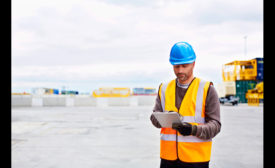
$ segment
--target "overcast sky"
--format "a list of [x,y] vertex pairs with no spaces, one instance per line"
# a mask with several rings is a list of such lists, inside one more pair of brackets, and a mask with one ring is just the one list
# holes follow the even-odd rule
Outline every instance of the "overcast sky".
[[[31,92],[31,88],[38,87],[45,87],[61,89],[63,86],[68,89],[91,93],[95,89],[101,87],[158,87],[160,83],[169,81],[175,77],[172,66],[169,62],[169,56],[170,50],[174,43],[181,41],[189,42],[193,47],[197,56],[194,73],[195,76],[212,81],[217,84],[222,82],[221,70],[223,64],[236,60],[246,60],[258,57],[263,57],[263,0],[145,0],[23,0],[12,0],[12,92]],[[245,52],[245,36],[247,36],[247,56]]]

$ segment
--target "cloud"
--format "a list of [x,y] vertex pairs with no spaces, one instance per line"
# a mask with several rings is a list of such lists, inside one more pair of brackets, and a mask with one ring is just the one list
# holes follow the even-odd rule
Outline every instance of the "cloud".
[[[245,59],[250,59],[263,56],[263,2],[258,0],[248,1],[223,1],[211,0],[207,1],[177,0],[158,0],[147,1],[141,0],[127,1],[123,0],[117,1],[105,0],[101,1],[93,0],[75,0],[63,1],[27,0],[23,1],[15,0],[12,3],[12,69],[13,87],[19,88],[18,82],[28,82],[30,88],[40,81],[55,82],[58,86],[61,81],[69,83],[73,82],[84,83],[91,82],[104,83],[121,84],[129,82],[142,84],[143,83],[157,85],[164,80],[174,77],[171,71],[171,66],[168,61],[170,49],[175,42],[182,41],[188,41],[193,47],[197,55],[196,68],[196,73],[220,82],[221,76],[217,77],[221,71],[221,65],[232,60]],[[247,34],[247,58],[244,57],[244,38]],[[213,69],[214,73],[210,73]]]

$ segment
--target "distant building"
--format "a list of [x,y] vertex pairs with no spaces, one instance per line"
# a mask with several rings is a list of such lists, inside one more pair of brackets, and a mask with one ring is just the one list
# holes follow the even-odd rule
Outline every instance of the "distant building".
[[32,88],[32,94],[37,95],[42,95],[49,94],[47,95],[56,94],[58,95],[59,94],[59,90],[58,89],[50,88]]

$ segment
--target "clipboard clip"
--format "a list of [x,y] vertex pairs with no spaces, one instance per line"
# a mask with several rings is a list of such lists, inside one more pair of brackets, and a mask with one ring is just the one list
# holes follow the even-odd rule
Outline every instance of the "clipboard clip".
[[[184,122],[184,117],[178,113],[179,115],[179,119],[180,117],[181,122]],[[169,113],[170,112],[175,112],[173,111],[164,111]]]

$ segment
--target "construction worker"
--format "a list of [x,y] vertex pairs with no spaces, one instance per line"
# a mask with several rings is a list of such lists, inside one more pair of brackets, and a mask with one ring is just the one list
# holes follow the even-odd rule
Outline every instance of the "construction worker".
[[162,128],[161,126],[153,115],[150,117],[152,124],[156,127],[161,129],[160,136],[160,157],[161,159],[160,168],[208,168],[211,154],[212,138],[216,136],[220,131],[221,127],[220,116],[220,105],[217,93],[212,82],[206,81],[193,75],[193,70],[195,65],[196,55],[191,45],[186,42],[177,42],[171,49],[169,62],[173,65],[174,72],[177,78],[172,80],[169,82],[160,84],[158,94],[153,111],[154,112],[174,111],[179,113],[181,117],[181,123],[172,123],[172,128]]

